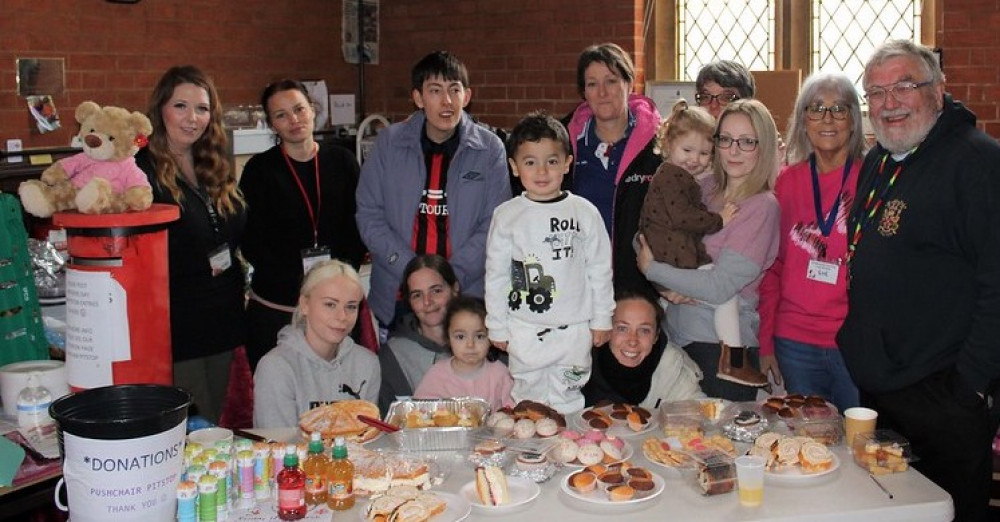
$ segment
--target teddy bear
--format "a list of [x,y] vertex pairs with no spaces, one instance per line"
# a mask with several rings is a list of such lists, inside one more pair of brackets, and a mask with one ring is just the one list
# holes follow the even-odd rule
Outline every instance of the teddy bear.
[[91,101],[85,101],[76,108],[75,118],[80,124],[79,138],[84,152],[57,161],[43,172],[40,179],[22,182],[18,191],[23,207],[29,213],[44,219],[59,211],[75,209],[88,214],[113,213],[147,210],[152,204],[152,190],[145,173],[137,166],[134,156],[148,141],[147,137],[152,131],[150,120],[140,112],[129,112],[123,108],[110,106],[102,107]]

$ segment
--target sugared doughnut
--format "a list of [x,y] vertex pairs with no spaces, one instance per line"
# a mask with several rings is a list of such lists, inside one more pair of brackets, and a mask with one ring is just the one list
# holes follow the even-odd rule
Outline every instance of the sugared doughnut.
[[588,466],[600,463],[604,458],[605,453],[597,444],[591,444],[589,445],[581,446],[578,451],[577,456],[578,461],[585,466]]
[[561,439],[559,443],[549,451],[552,459],[563,464],[571,462],[577,458],[579,447],[573,440],[565,439]]
[[543,437],[549,437],[555,435],[558,431],[559,427],[554,419],[545,417],[535,422],[535,430],[538,436]]
[[513,428],[514,437],[520,439],[525,439],[533,437],[536,432],[536,426],[534,421],[529,419],[521,419],[516,422]]

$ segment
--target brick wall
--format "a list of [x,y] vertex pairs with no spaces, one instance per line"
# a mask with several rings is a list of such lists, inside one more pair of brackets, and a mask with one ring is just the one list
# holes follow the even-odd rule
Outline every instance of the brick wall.
[[[321,78],[341,89],[353,89],[353,69],[340,58],[339,37],[340,1],[330,0],[237,1],[233,0],[145,0],[135,5],[112,4],[102,0],[1,0],[0,11],[0,147],[7,138],[22,138],[25,147],[66,145],[77,130],[72,111],[85,99],[144,111],[151,91],[163,71],[172,65],[193,63],[214,77],[223,103],[234,105],[255,103],[263,86],[277,77]],[[66,91],[54,99],[64,128],[42,136],[34,131],[23,98],[17,96],[14,66],[16,57],[60,57],[65,59]]]
[[[67,144],[76,127],[71,114],[76,105],[88,99],[144,111],[151,88],[167,66],[194,62],[215,77],[222,101],[227,105],[254,104],[263,85],[278,77],[325,78],[331,93],[357,91],[358,67],[343,62],[340,47],[340,0],[145,0],[135,5],[119,5],[100,0],[3,0],[0,15],[0,147],[6,138],[22,138],[26,147]],[[470,68],[473,96],[470,111],[493,125],[509,127],[524,113],[541,108],[560,116],[580,102],[575,85],[575,62],[580,50],[593,43],[613,40],[632,52],[638,48],[639,86],[643,83],[641,44],[643,0],[548,0],[382,0],[380,64],[364,66],[366,112],[388,113],[395,121],[412,111],[408,72],[415,61],[431,50],[448,49],[461,57]],[[982,29],[1000,24],[1000,0],[951,0],[943,3],[937,22],[937,41],[943,50],[949,90],[976,110],[982,128],[1000,137],[1000,34]],[[62,114],[64,129],[43,136],[34,132],[22,99],[16,95],[14,60],[18,57],[65,57],[67,91],[54,99]]]
[[[358,67],[343,62],[340,46],[340,0],[147,0],[135,5],[118,5],[99,0],[4,0],[0,17],[0,147],[6,138],[22,138],[26,147],[67,144],[76,128],[71,114],[76,105],[88,99],[144,111],[150,91],[163,70],[174,64],[196,63],[214,77],[225,105],[254,104],[262,86],[277,77],[324,78],[331,92],[356,92],[358,83]],[[628,2],[597,0],[538,2],[534,0],[469,0],[382,0],[380,64],[365,66],[366,112],[388,113],[395,120],[411,112],[409,70],[420,57],[433,50],[448,49],[461,57],[470,68],[473,100],[470,110],[494,125],[510,127],[524,113],[541,107],[561,116],[580,100],[575,88],[575,60],[580,50],[588,44],[612,40],[633,51],[639,42],[642,0]],[[17,97],[13,64],[16,57],[65,57],[67,92],[54,98],[63,118],[63,130],[41,136],[33,131],[22,97]]]
[[511,127],[522,114],[541,108],[561,117],[581,101],[576,88],[576,60],[581,50],[589,45],[612,40],[630,51],[640,48],[642,0],[612,2],[604,0],[551,1],[521,0],[479,0],[456,3],[452,0],[426,0],[418,2],[383,2],[382,34],[397,35],[385,38],[382,46],[383,64],[367,68],[366,78],[371,78],[368,100],[370,110],[400,116],[411,112],[409,70],[420,57],[435,49],[448,49],[461,58],[469,68],[473,92],[470,112],[496,126]]
[[947,88],[955,98],[962,101],[978,116],[978,126],[994,137],[1000,137],[1000,34],[994,29],[1000,26],[1000,0],[950,0],[942,2],[942,12],[937,21],[937,42],[941,48]]

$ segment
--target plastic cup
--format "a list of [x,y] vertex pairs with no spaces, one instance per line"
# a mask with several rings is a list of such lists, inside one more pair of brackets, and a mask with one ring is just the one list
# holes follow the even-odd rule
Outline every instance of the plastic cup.
[[195,442],[200,444],[205,448],[210,448],[214,447],[215,443],[222,440],[226,440],[232,443],[234,435],[232,431],[228,429],[219,427],[209,427],[190,432],[187,437],[190,442]]
[[859,434],[874,432],[878,413],[874,410],[862,407],[855,407],[844,410],[846,443],[849,447],[854,444],[855,437]]
[[740,503],[745,506],[758,506],[762,503],[763,495],[765,459],[761,456],[739,456],[735,460]]

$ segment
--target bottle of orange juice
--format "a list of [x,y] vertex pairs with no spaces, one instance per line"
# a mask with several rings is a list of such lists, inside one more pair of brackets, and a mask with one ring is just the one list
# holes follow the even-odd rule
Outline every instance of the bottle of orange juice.
[[326,477],[331,459],[324,453],[324,445],[319,432],[312,432],[308,450],[308,455],[302,466],[304,472],[306,476],[305,489],[305,499],[308,506],[323,505],[327,500],[327,490]]
[[327,502],[328,507],[334,510],[347,510],[354,506],[355,499],[353,488],[354,465],[348,458],[347,450],[343,437],[337,437],[332,451],[333,461],[328,465],[327,480],[328,491]]

